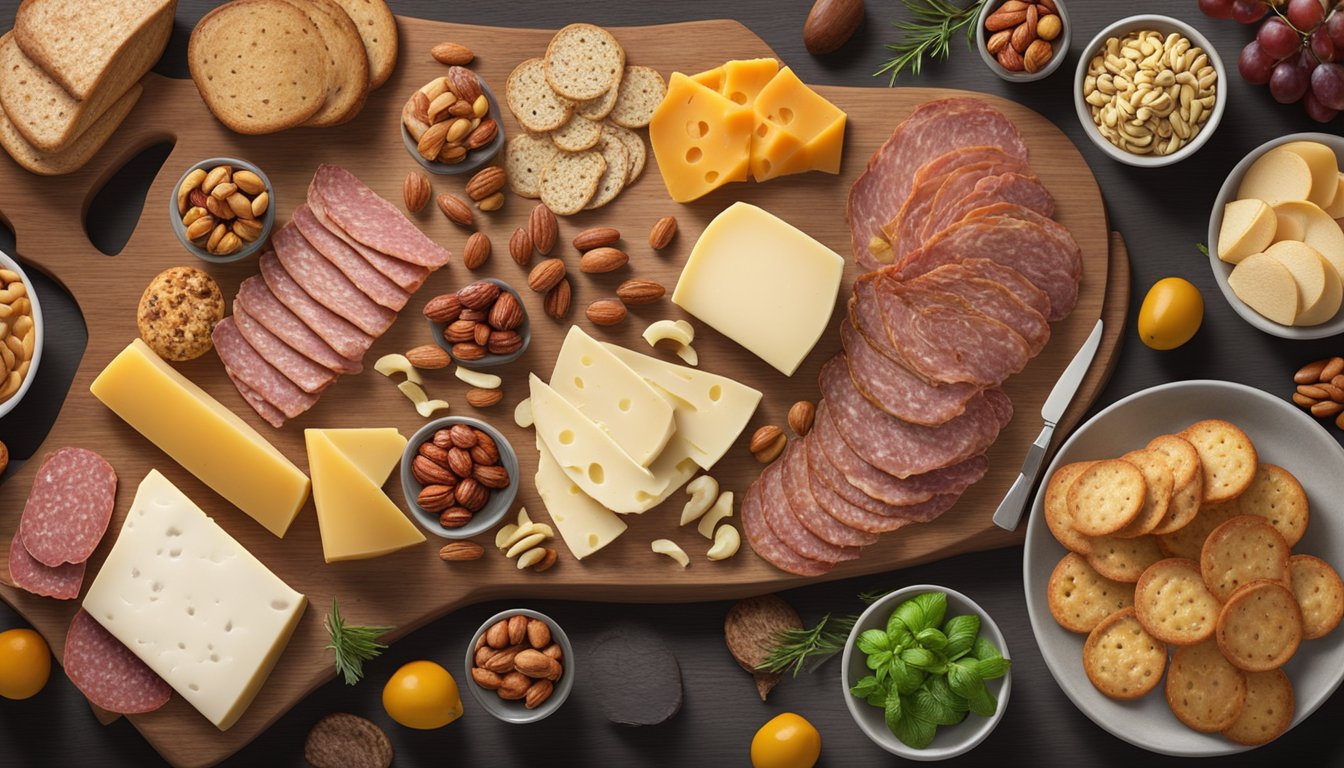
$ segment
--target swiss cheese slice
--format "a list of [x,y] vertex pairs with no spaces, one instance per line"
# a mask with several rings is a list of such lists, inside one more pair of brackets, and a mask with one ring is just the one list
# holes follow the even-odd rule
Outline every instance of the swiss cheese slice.
[[673,73],[669,82],[668,92],[653,114],[649,127],[649,137],[663,180],[672,199],[677,202],[690,202],[729,182],[746,180],[748,176],[754,116],[752,109],[735,103],[681,73]]
[[313,477],[313,493],[325,559],[328,563],[349,560],[366,559],[389,554],[425,541],[425,536],[358,465],[339,449],[322,430],[308,429],[305,433],[309,464]]
[[774,57],[744,60],[733,60],[726,62],[723,66],[692,76],[691,79],[717,92],[736,104],[748,106],[752,105],[758,95],[779,71],[779,63]]
[[627,527],[620,516],[607,509],[587,495],[567,476],[546,447],[544,442],[538,439],[537,446],[539,454],[535,485],[547,511],[565,543],[575,558],[581,560],[602,549],[624,533]]
[[396,428],[377,428],[327,429],[319,430],[346,458],[376,486],[381,487],[398,466],[407,441]]

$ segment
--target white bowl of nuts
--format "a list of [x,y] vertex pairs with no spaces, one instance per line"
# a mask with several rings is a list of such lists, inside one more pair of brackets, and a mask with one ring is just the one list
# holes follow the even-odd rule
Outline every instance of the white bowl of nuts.
[[44,328],[40,305],[29,278],[19,264],[4,252],[0,252],[0,419],[14,410],[31,387],[41,359],[44,337]]
[[184,247],[200,259],[213,263],[229,263],[241,260],[257,252],[268,240],[275,221],[274,191],[269,180],[259,167],[244,160],[228,157],[216,157],[203,160],[190,167],[180,179],[169,202],[169,213],[173,228]]
[[403,107],[401,133],[408,153],[428,171],[438,174],[461,174],[474,172],[493,160],[502,148],[505,140],[498,102],[485,82],[469,69],[459,66],[449,67],[448,74],[434,79],[417,90]]
[[468,539],[486,532],[501,521],[518,495],[520,468],[516,452],[505,436],[486,422],[467,417],[444,417],[428,423],[412,436],[404,450],[401,465],[402,486],[408,507],[421,526],[430,532],[447,539]]
[[1088,137],[1112,159],[1136,167],[1159,167],[1174,164],[1197,152],[1210,138],[1220,122],[1226,106],[1227,75],[1222,61],[1207,39],[1190,24],[1162,15],[1136,15],[1119,20],[1102,30],[1083,51],[1076,70],[1074,98],[1077,115]]
[[1002,79],[1012,82],[1033,82],[1048,77],[1062,65],[1070,46],[1071,26],[1063,0],[992,0],[983,6],[977,19],[977,48],[987,67]]
[[573,688],[574,672],[574,652],[568,637],[554,620],[538,612],[525,609],[513,609],[494,615],[477,630],[466,652],[465,665],[473,697],[485,710],[498,719],[515,724],[536,722],[549,716],[563,704]]

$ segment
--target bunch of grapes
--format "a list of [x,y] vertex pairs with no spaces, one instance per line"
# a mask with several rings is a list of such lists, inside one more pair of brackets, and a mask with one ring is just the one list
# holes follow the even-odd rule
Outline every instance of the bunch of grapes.
[[1209,17],[1234,20],[1243,24],[1254,24],[1263,20],[1254,39],[1241,52],[1237,66],[1243,79],[1252,84],[1268,84],[1273,99],[1284,104],[1302,101],[1306,112],[1313,119],[1322,123],[1332,121],[1344,108],[1344,60],[1344,3],[1331,0],[1198,0],[1199,9]]

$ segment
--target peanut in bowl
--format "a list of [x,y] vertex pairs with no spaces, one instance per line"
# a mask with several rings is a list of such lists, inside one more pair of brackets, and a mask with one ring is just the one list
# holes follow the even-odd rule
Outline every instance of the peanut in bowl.
[[0,419],[14,410],[31,387],[41,360],[44,338],[44,328],[40,304],[31,282],[19,263],[4,252],[0,252]]

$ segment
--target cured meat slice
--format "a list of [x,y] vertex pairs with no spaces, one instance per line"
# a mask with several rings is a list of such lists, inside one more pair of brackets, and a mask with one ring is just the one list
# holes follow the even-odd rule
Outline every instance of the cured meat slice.
[[898,214],[894,227],[889,223],[887,231],[896,234],[892,241],[893,260],[897,261],[910,251],[923,244],[925,225],[943,209],[975,191],[977,183],[984,179],[1006,173],[1031,174],[1030,170],[1018,160],[1003,155],[999,158],[963,165],[938,178],[931,179],[912,191],[911,197],[923,201],[907,214]]
[[359,360],[372,344],[373,338],[310,297],[281,264],[273,251],[266,251],[259,259],[260,268],[264,279],[272,294],[340,356],[350,360]]
[[401,310],[410,298],[409,293],[380,272],[357,252],[329,230],[317,219],[308,204],[297,207],[291,220],[306,240],[365,294],[377,304],[394,312]]
[[829,563],[857,559],[860,553],[859,547],[838,547],[817,537],[801,523],[797,512],[793,510],[784,491],[780,475],[782,464],[777,461],[764,470],[757,481],[764,486],[762,500],[766,525],[788,548],[803,558]]
[[776,462],[782,464],[781,479],[783,490],[790,506],[802,525],[815,536],[831,544],[842,547],[853,546],[866,546],[876,542],[878,537],[874,534],[851,527],[830,515],[816,500],[809,485],[809,469],[807,464],[805,443],[806,437],[789,445],[785,455]]
[[305,392],[314,393],[320,392],[336,378],[336,374],[299,353],[249,315],[242,301],[235,299],[232,316],[239,331],[251,346],[265,359]]
[[375,338],[384,333],[396,318],[396,313],[374,302],[307,241],[295,226],[287,225],[272,237],[272,246],[286,272],[295,280],[310,297],[334,313],[345,318],[362,331]]
[[413,264],[379,252],[355,240],[337,226],[326,217],[323,207],[310,182],[307,204],[315,219],[329,231],[362,257],[383,275],[409,293],[414,293],[423,283],[430,272],[428,268]]
[[872,405],[855,389],[844,368],[845,362],[837,356],[823,366],[820,381],[823,396],[828,402],[828,412],[840,436],[859,457],[874,467],[898,478],[907,478],[954,465],[985,452],[1011,417],[1011,412],[1005,419],[1001,404],[1006,403],[1010,412],[1011,404],[1000,390],[987,390],[969,401],[963,414],[938,427],[926,427],[907,423],[893,417]]
[[786,546],[766,525],[761,496],[763,484],[759,478],[749,486],[741,504],[741,519],[743,531],[756,554],[779,569],[799,576],[812,577],[824,574],[833,567],[833,563],[826,563],[801,557]]
[[114,508],[117,476],[112,466],[97,453],[83,448],[66,447],[46,455],[36,473],[20,520],[16,537],[20,539],[25,550],[39,563],[53,568],[66,563],[82,563],[91,556],[106,532]]
[[899,210],[883,227],[883,231],[893,246],[897,245],[901,227],[908,221],[921,221],[938,190],[948,175],[964,167],[983,163],[1012,164],[1016,167],[1025,167],[1016,159],[1011,157],[997,146],[972,146],[954,148],[928,161],[916,171],[911,182],[911,191]]
[[866,399],[891,415],[908,422],[928,426],[937,426],[961,414],[967,402],[979,392],[979,388],[970,384],[961,383],[934,385],[927,382],[872,346],[861,332],[857,330],[848,318],[841,322],[841,340],[845,351],[848,370],[854,385]]
[[1081,251],[1075,243],[1062,244],[1051,231],[1034,222],[1015,217],[988,215],[964,219],[928,241],[919,249],[909,254],[894,272],[900,279],[908,280],[944,264],[960,262],[969,259],[987,259],[1016,270],[1049,296],[1051,307],[1047,318],[1053,322],[1066,317],[1076,304],[1082,269]]
[[882,227],[901,207],[913,186],[913,178],[917,170],[927,163],[952,149],[974,146],[997,146],[1012,158],[1027,161],[1027,149],[1016,127],[1000,112],[982,101],[972,98],[954,98],[929,102],[920,106],[901,124],[871,158],[865,171],[851,188],[847,205],[847,217],[852,237],[852,253],[859,264],[869,270],[882,266],[869,249],[875,238],[882,243]]
[[1042,316],[1047,317],[1050,312],[1050,298],[1023,275],[1012,268],[984,259],[966,259],[960,262],[971,274],[992,280],[1012,292],[1015,296]]
[[272,293],[262,275],[253,275],[242,282],[234,307],[235,314],[239,306],[243,306],[247,314],[291,347],[311,360],[336,373],[359,373],[363,368],[359,360],[342,357]]
[[930,271],[909,282],[909,287],[924,287],[959,297],[977,311],[1008,326],[1027,342],[1031,357],[1036,357],[1050,338],[1050,326],[1044,315],[1026,304],[1008,288],[994,280],[980,277],[962,264],[949,264]]
[[318,167],[311,185],[309,196],[319,199],[327,217],[355,240],[377,251],[420,266],[437,269],[447,264],[451,257],[450,253],[432,241],[391,203],[377,194],[346,169],[332,164],[323,164]]
[[1052,218],[1042,215],[1035,211],[1013,203],[999,202],[971,210],[962,219],[963,221],[986,216],[997,216],[1018,219],[1039,225],[1061,246],[1067,250],[1079,254],[1078,272],[1081,277],[1081,251],[1068,228]]
[[88,562],[65,563],[55,567],[45,565],[33,558],[24,547],[17,531],[10,544],[8,563],[10,578],[13,584],[32,594],[64,600],[77,599]]
[[[895,516],[886,516],[871,512],[851,502],[833,490],[813,474],[808,481],[809,489],[817,503],[833,517],[849,527],[875,534],[897,530],[911,521]],[[812,454],[821,450],[816,445],[817,441],[811,439],[805,449],[810,470],[813,460]],[[823,456],[820,461],[825,461]]]
[[267,401],[258,393],[226,369],[226,373],[245,401],[268,423],[277,429],[282,427],[286,420],[285,415]]
[[122,714],[140,714],[154,711],[168,702],[172,692],[170,686],[82,608],[75,614],[66,637],[62,664],[69,679],[93,704],[106,710]]
[[935,202],[930,215],[923,223],[920,232],[920,241],[926,240],[960,220],[975,209],[999,203],[1008,203],[1035,211],[1047,217],[1053,214],[1054,206],[1052,197],[1042,184],[1033,176],[1028,176],[1018,173],[1007,173],[981,179],[976,184],[974,190],[953,201]]
[[236,326],[231,316],[217,324],[212,334],[215,349],[230,374],[240,380],[283,413],[288,418],[296,418],[317,403],[317,396],[303,391],[261,356],[246,340]]

